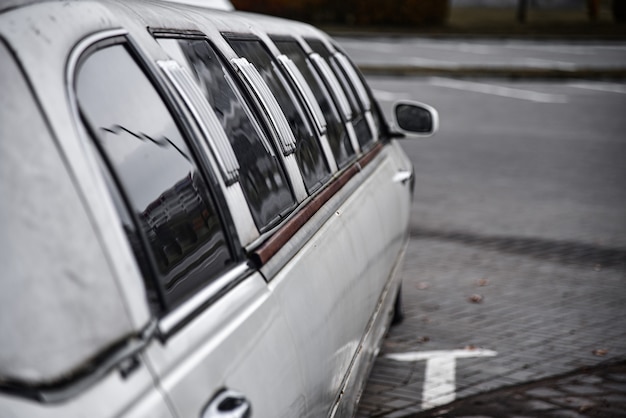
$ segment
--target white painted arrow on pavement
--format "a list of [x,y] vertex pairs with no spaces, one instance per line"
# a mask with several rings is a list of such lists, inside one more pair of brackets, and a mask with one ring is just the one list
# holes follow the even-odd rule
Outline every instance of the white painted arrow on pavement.
[[422,408],[425,409],[431,408],[452,402],[455,398],[455,371],[457,358],[489,357],[496,356],[497,352],[491,350],[481,349],[464,349],[462,350],[452,350],[430,351],[415,352],[388,354],[384,357],[397,361],[406,362],[426,361],[426,369],[422,397]]

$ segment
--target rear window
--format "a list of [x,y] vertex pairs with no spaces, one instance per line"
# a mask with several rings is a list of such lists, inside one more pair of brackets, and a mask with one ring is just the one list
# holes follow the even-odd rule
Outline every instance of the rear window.
[[[32,393],[33,385],[66,380],[101,352],[134,332],[120,294],[119,284],[102,248],[101,242],[67,165],[59,144],[52,135],[25,78],[13,57],[0,38],[0,267],[0,387],[26,388],[23,393]],[[62,105],[65,98],[63,94],[57,104]]]
[[[233,261],[219,215],[207,182],[197,164],[187,140],[158,92],[123,44],[118,44],[98,50],[82,61],[76,81],[76,91],[83,118],[93,134],[93,138],[122,193],[152,259],[157,283],[165,310],[172,309],[227,268]],[[129,223],[123,226],[128,233],[135,227],[127,217],[121,217]]]

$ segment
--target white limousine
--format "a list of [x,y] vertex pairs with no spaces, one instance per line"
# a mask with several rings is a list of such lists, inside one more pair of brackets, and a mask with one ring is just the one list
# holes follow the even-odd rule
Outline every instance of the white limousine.
[[361,74],[329,37],[309,25],[263,16],[155,1],[57,1],[3,0],[0,4],[0,378],[0,418],[87,417],[213,418],[218,417],[340,417],[353,415],[375,355],[398,305],[400,265],[406,242],[413,182],[413,167],[395,140],[404,136],[427,136],[437,130],[437,112],[425,105],[403,101],[395,106],[395,120],[388,125]]

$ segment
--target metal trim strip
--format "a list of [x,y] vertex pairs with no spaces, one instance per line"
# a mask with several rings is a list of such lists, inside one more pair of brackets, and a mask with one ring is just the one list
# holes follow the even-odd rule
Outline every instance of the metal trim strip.
[[278,103],[259,73],[253,65],[244,58],[235,58],[231,62],[254,96],[267,111],[273,129],[274,129],[276,137],[282,149],[283,155],[287,156],[295,152],[296,148],[296,140],[287,120]]
[[331,182],[317,195],[313,198],[268,239],[251,253],[250,257],[257,266],[261,266],[267,263],[296,233],[318,210],[336,194],[357,174],[366,166],[372,162],[375,158],[383,149],[383,145],[379,143],[354,164],[350,166],[335,179]]
[[329,89],[336,98],[341,111],[347,121],[351,121],[353,117],[352,110],[339,81],[326,61],[317,53],[313,53],[309,57],[328,84]]
[[277,59],[294,82],[301,97],[311,111],[311,114],[316,126],[319,135],[324,135],[326,131],[327,127],[326,121],[322,111],[314,97],[313,93],[306,81],[291,59],[290,59],[285,55],[279,55]]
[[172,60],[156,62],[171,83],[174,85],[188,109],[194,116],[202,133],[205,138],[205,143],[209,145],[213,155],[217,162],[227,185],[231,185],[238,180],[240,167],[230,143],[217,118],[195,83],[190,73],[176,61]]
[[360,100],[364,107],[364,110],[367,111],[371,109],[371,101],[358,75],[346,56],[338,52],[334,54],[334,56],[339,64],[342,68],[347,76],[349,80],[355,88]]

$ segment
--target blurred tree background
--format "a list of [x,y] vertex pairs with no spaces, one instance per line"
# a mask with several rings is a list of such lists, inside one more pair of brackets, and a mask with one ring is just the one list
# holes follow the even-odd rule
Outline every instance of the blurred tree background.
[[424,25],[439,25],[445,22],[449,13],[449,0],[297,0],[231,0],[237,9],[285,17],[317,24],[383,25],[405,26]]

